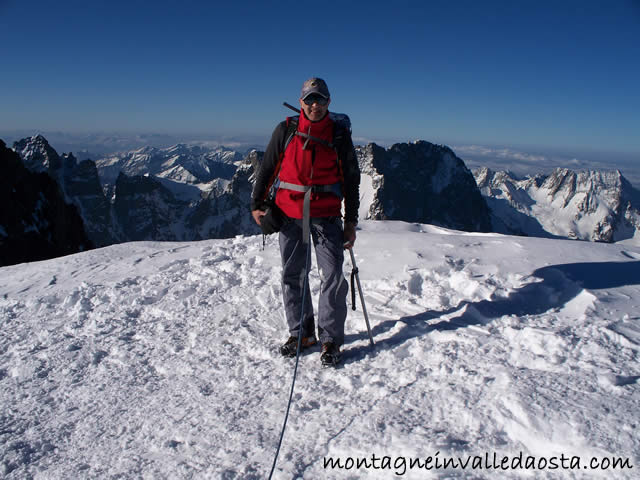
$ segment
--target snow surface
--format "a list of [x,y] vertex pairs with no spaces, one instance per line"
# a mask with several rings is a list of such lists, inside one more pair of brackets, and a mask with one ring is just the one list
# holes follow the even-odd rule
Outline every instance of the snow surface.
[[[349,314],[343,367],[336,369],[321,369],[318,348],[301,357],[293,404],[274,478],[332,479],[379,478],[638,478],[640,405],[640,309],[640,247],[459,232],[426,225],[362,221],[355,252],[376,344],[370,349],[361,309]],[[277,355],[277,347],[287,336],[281,307],[280,264],[276,236],[269,237],[263,251],[261,236],[186,243],[139,242],[111,246],[53,260],[0,268],[0,473],[9,479],[130,478],[268,478],[287,402],[294,362]],[[564,455],[581,459],[581,469],[534,470],[408,469],[392,468],[399,458],[464,458],[468,456],[516,456],[521,452],[538,458]],[[391,468],[324,469],[325,458],[372,458],[394,458]],[[591,458],[626,457],[632,469],[594,471],[584,469]],[[321,280],[314,269],[310,281],[315,302]]]

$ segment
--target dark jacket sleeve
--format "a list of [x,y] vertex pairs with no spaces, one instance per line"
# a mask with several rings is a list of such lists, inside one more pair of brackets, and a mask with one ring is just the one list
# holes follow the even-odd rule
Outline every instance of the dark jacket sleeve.
[[350,222],[357,223],[358,219],[358,212],[360,200],[359,197],[360,171],[356,153],[350,133],[345,136],[338,152],[341,160],[343,170],[344,180],[345,222]]
[[264,208],[263,203],[267,195],[271,180],[273,177],[281,155],[281,150],[284,144],[287,127],[287,122],[283,120],[275,129],[266,150],[262,161],[257,170],[255,183],[252,194],[251,207],[252,211],[257,209]]

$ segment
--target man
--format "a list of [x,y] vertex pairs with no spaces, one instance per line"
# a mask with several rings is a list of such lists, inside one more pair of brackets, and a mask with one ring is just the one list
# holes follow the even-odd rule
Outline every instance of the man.
[[[314,315],[306,270],[309,232],[312,238],[321,280],[321,289],[318,304],[318,332],[322,347],[321,361],[324,366],[339,364],[341,357],[340,348],[344,342],[344,328],[347,312],[346,298],[349,288],[342,271],[344,255],[343,248],[351,248],[355,241],[358,216],[360,172],[351,136],[350,122],[347,115],[329,113],[330,95],[326,82],[319,78],[311,78],[303,83],[300,98],[301,114],[279,124],[274,131],[257,174],[251,204],[252,216],[259,226],[266,211],[265,201],[274,182],[278,186],[274,202],[284,214],[285,220],[279,234],[280,249],[283,268],[282,285],[285,311],[290,337],[280,349],[282,356],[292,357],[296,356],[300,322],[302,317],[302,350],[316,344]],[[342,194],[345,202],[344,229],[341,218]]]

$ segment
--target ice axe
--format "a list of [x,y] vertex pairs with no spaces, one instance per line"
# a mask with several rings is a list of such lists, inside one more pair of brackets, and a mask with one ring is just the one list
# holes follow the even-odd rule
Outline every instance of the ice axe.
[[352,302],[352,310],[356,311],[355,298],[355,292],[353,279],[355,278],[357,284],[360,300],[362,307],[365,321],[371,346],[374,346],[374,343],[369,321],[367,312],[360,280],[358,267],[357,267],[355,262],[355,258],[351,244],[345,244],[345,247],[349,250],[351,259],[352,267],[351,280]]
[[298,113],[299,114],[301,113],[299,109],[286,102],[283,102],[283,105],[288,108]]

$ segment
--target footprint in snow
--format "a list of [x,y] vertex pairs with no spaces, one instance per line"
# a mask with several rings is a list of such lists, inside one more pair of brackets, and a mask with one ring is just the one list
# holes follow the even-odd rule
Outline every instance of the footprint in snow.
[[408,282],[408,290],[412,295],[421,296],[422,294],[422,290],[423,280],[422,276],[414,272]]
[[606,374],[599,377],[599,382],[603,385],[608,385],[618,387],[624,387],[624,386],[637,384],[640,380],[640,376],[629,376],[610,374]]

